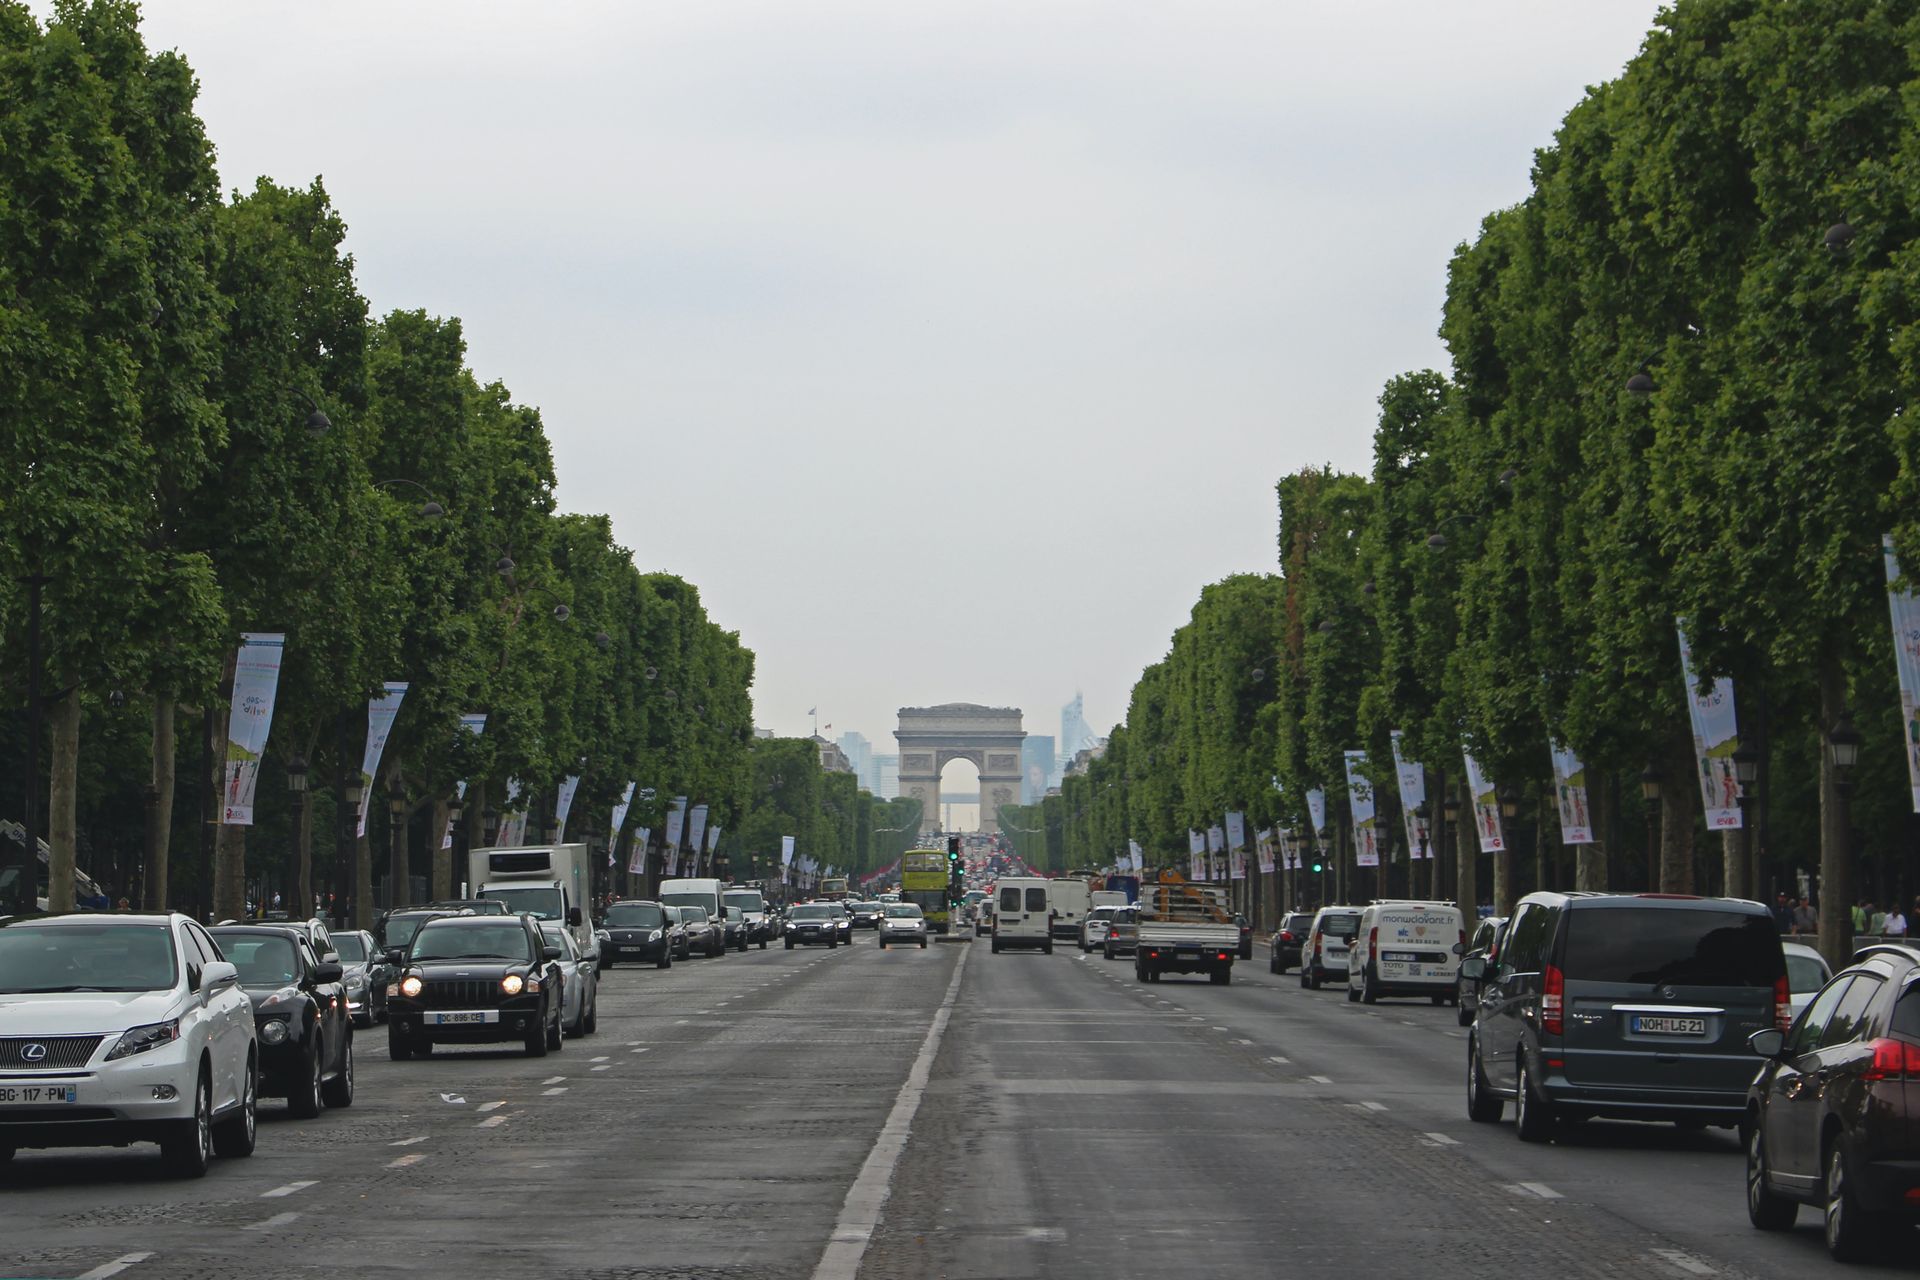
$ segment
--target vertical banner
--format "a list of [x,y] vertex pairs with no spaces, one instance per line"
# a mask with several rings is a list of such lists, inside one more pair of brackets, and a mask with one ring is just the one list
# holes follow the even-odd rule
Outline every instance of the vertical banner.
[[781,863],[784,869],[792,863],[795,850],[795,836],[782,836],[781,841]]
[[1228,851],[1229,875],[1232,880],[1241,881],[1245,880],[1247,867],[1245,850],[1235,848]]
[[409,686],[404,682],[384,684],[384,694],[368,701],[368,731],[361,773],[362,789],[357,818],[356,837],[365,837],[373,781],[399,709]]
[[1707,828],[1711,830],[1739,829],[1742,825],[1738,802],[1739,790],[1732,756],[1739,747],[1734,692],[1730,678],[1718,677],[1707,694],[1700,694],[1691,661],[1690,646],[1683,627],[1678,627],[1680,655]]
[[1321,833],[1327,829],[1326,797],[1324,789],[1315,788],[1307,791],[1306,796],[1313,837],[1317,847],[1321,838]]
[[580,775],[571,775],[563,780],[559,789],[555,811],[556,844],[565,843],[565,828],[578,787],[581,780]]
[[524,834],[524,810],[518,810],[516,806],[522,793],[522,785],[517,778],[509,777],[507,781],[501,821],[495,839],[497,845],[503,847],[513,847],[522,843]]
[[[613,806],[610,823],[609,845],[610,849],[616,846],[622,832],[627,815],[629,811],[637,782],[630,780],[625,786],[619,801]],[[631,857],[628,871],[637,874],[631,864]],[[644,857],[644,846],[639,851],[641,857]]]
[[237,654],[228,729],[228,742],[224,776],[224,800],[221,823],[234,825],[252,825],[259,768],[268,739],[284,650],[285,633],[243,633]]
[[1143,853],[1137,841],[1129,839],[1129,862],[1132,872],[1137,873],[1143,869]]
[[1475,759],[1468,753],[1464,753],[1465,772],[1474,815],[1480,851],[1484,853],[1498,852],[1505,849],[1497,789],[1494,783],[1485,777]]
[[1256,836],[1256,851],[1259,870],[1263,874],[1272,873],[1275,868],[1273,844],[1273,832],[1264,828],[1259,830]]
[[680,795],[671,801],[665,824],[663,853],[665,858],[666,874],[677,876],[679,872],[681,839],[685,821],[688,798]]
[[1244,812],[1226,812],[1225,817],[1225,824],[1227,848],[1231,850],[1244,850],[1246,842]]
[[708,818],[709,806],[703,803],[692,808],[689,815],[687,840],[690,856],[689,863],[693,874],[698,875],[703,874],[702,861],[704,835]]
[[1562,842],[1568,845],[1595,843],[1582,763],[1571,749],[1550,741],[1549,745],[1554,775]]
[[1424,765],[1404,759],[1401,748],[1402,730],[1392,730],[1390,736],[1402,811],[1408,842],[1409,859],[1416,860],[1432,856],[1427,821],[1415,811],[1426,804]]
[[1900,570],[1890,536],[1883,536],[1883,549],[1894,640],[1894,652],[1901,705],[1901,722],[1914,811],[1920,814],[1920,599],[1909,588],[1894,589],[1892,585],[1900,579]]
[[1207,846],[1207,880],[1220,881],[1226,878],[1224,862],[1225,838],[1223,829],[1217,824],[1209,827],[1206,834]]
[[1201,865],[1205,847],[1203,834],[1196,830],[1190,828],[1188,833],[1189,839],[1189,880],[1199,881],[1205,878]]
[[635,830],[630,841],[630,855],[627,869],[630,874],[644,876],[650,836],[650,828],[643,827]]
[[1343,752],[1344,764],[1354,830],[1353,835],[1357,866],[1377,866],[1379,862],[1378,840],[1375,819],[1375,802],[1371,783],[1355,769],[1357,765],[1364,766],[1367,758],[1365,751],[1350,750]]

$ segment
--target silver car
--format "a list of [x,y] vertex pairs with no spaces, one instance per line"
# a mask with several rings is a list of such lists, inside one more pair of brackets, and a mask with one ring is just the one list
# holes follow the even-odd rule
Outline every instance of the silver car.
[[927,926],[921,907],[912,903],[888,904],[878,926],[879,933],[878,944],[883,950],[891,944],[916,943],[922,949],[926,949],[928,938]]
[[599,968],[598,955],[582,953],[569,931],[561,921],[541,922],[541,935],[548,945],[559,947],[562,953],[558,963],[563,975],[563,1003],[561,1016],[568,1036],[591,1035],[597,1029],[597,989]]

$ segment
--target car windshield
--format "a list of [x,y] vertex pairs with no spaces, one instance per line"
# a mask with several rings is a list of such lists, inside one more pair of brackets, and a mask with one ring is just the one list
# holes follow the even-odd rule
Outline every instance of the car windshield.
[[911,904],[896,904],[885,907],[885,917],[892,919],[916,919],[923,918],[923,912],[919,906]]
[[237,933],[215,932],[215,936],[226,959],[236,965],[241,985],[252,988],[280,988],[296,982],[299,976],[299,962],[292,940],[283,936]]
[[609,909],[605,924],[612,927],[637,928],[659,928],[665,924],[665,914],[660,906],[651,904],[631,905],[616,904]]
[[837,914],[825,905],[802,905],[793,910],[792,917],[797,920],[826,920]]
[[541,920],[558,920],[564,917],[561,892],[554,888],[524,888],[520,889],[490,889],[486,896],[502,901],[512,914],[528,913]]
[[1345,939],[1352,938],[1358,931],[1359,917],[1358,913],[1330,915],[1323,918],[1321,924],[1321,932],[1327,936]]
[[343,963],[355,963],[364,962],[369,956],[363,937],[355,932],[331,936],[331,942],[335,952]]
[[729,891],[724,896],[724,901],[730,906],[738,907],[745,911],[751,912],[764,911],[766,907],[763,895],[756,891]]
[[175,985],[177,971],[171,933],[165,924],[119,925],[108,927],[84,923],[62,923],[0,929],[0,995],[79,991],[143,992],[169,989]]
[[1785,958],[1790,991],[1796,994],[1804,994],[1818,991],[1827,981],[1827,969],[1822,960],[1815,956],[1787,952]]
[[730,923],[737,923],[744,921],[744,915],[740,908],[732,906],[726,907],[727,919]]
[[1640,986],[1772,987],[1784,971],[1782,950],[1775,925],[1770,916],[1711,909],[1670,909],[1630,907],[1570,911],[1562,970],[1569,979]]
[[706,908],[696,905],[681,905],[680,909],[683,921],[690,924],[707,923],[708,917]]
[[392,917],[385,922],[384,929],[386,944],[389,948],[404,948],[425,923],[434,917],[425,916]]
[[517,922],[476,926],[450,923],[430,925],[421,929],[414,937],[410,957],[413,961],[462,958],[486,959],[493,958],[517,961],[531,960],[525,929]]

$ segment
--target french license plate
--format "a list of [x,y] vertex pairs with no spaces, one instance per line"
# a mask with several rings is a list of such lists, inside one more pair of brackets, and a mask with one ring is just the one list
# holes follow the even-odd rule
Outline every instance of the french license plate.
[[77,1087],[72,1085],[42,1085],[34,1086],[0,1087],[0,1105],[22,1105],[71,1104],[77,1101]]
[[1416,962],[1418,958],[1415,953],[1401,952],[1382,952],[1382,960],[1389,962],[1409,963]]
[[497,1011],[489,1010],[483,1011],[439,1012],[428,1015],[431,1025],[472,1025],[496,1023],[500,1017]]
[[1696,1017],[1646,1016],[1635,1015],[1630,1022],[1633,1032],[1645,1034],[1685,1036],[1703,1036],[1707,1033],[1705,1019]]

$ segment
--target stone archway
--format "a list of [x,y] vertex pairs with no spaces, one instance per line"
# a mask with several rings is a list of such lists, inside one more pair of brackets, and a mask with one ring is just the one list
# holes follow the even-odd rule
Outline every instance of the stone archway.
[[1021,749],[1025,734],[1019,708],[995,708],[965,703],[953,703],[923,708],[900,708],[896,739],[899,751],[899,795],[921,800],[921,833],[939,832],[941,771],[953,759],[967,759],[975,765],[980,778],[980,829],[989,835],[999,831],[997,816],[1001,805],[1017,803],[1021,793]]

